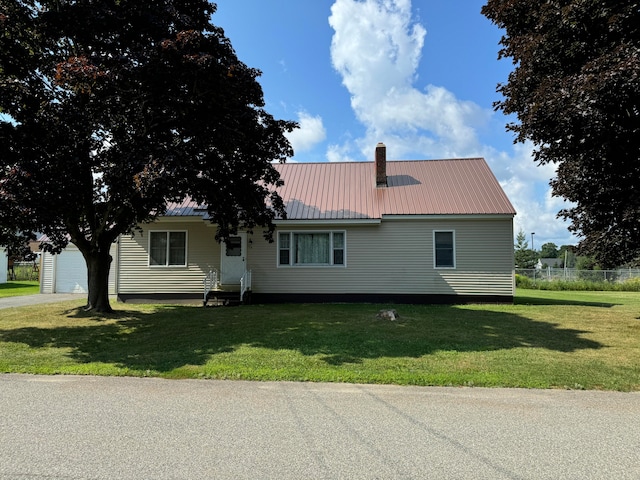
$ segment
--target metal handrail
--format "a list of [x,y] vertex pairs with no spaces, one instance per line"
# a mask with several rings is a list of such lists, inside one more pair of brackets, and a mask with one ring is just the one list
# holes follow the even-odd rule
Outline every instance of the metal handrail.
[[206,305],[208,294],[209,292],[219,287],[218,272],[216,269],[211,269],[203,279],[204,289],[204,297],[203,299]]
[[242,302],[244,298],[244,294],[248,291],[251,291],[251,285],[252,277],[251,270],[247,270],[242,276],[240,280],[240,301]]

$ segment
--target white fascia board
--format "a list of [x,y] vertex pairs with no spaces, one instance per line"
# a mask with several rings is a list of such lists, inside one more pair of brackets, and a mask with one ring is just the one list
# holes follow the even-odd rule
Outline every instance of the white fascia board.
[[189,222],[202,221],[203,219],[202,215],[185,215],[183,216],[161,216],[157,217],[154,221],[148,224],[152,224],[157,222],[162,223],[168,223]]
[[408,221],[419,220],[470,220],[468,219],[480,220],[512,219],[515,216],[512,214],[436,214],[432,215],[383,215],[381,220],[404,220]]
[[311,226],[334,225],[375,225],[381,223],[381,219],[322,219],[300,220],[284,220],[280,219],[273,222],[276,226]]

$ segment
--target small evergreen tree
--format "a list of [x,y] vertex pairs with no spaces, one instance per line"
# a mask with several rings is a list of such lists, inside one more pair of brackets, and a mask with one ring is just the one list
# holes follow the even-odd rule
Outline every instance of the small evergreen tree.
[[533,250],[529,249],[525,234],[521,228],[516,237],[515,251],[514,254],[516,268],[523,269],[531,269],[535,267],[536,261],[536,254]]

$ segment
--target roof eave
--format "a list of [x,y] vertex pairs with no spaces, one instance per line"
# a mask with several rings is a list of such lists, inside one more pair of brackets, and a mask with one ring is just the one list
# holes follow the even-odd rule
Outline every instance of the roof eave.
[[375,219],[367,218],[365,219],[276,219],[273,223],[277,226],[295,226],[324,225],[357,225],[380,224],[382,220],[379,218]]
[[516,215],[515,211],[510,213],[478,213],[456,214],[382,214],[382,220],[448,220],[453,219],[457,220],[470,219],[499,219],[512,218]]

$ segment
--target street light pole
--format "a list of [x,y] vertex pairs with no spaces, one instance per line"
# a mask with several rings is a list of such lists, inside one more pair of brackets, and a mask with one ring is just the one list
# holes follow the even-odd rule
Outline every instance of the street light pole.
[[534,242],[534,238],[535,232],[532,232],[531,235],[531,247],[532,251],[534,251],[535,253]]

